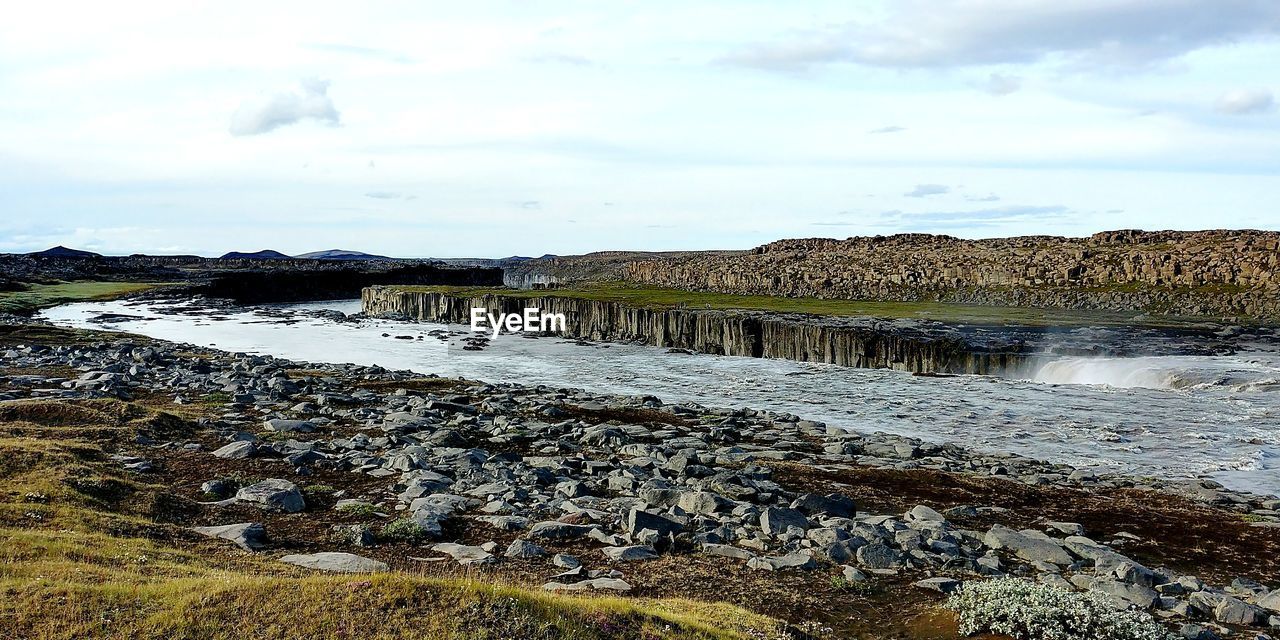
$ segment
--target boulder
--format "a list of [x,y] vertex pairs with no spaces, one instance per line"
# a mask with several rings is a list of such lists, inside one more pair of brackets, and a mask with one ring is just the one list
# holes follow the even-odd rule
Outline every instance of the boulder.
[[999,525],[994,525],[984,537],[984,544],[993,549],[1006,549],[1014,553],[1027,562],[1046,562],[1058,565],[1070,565],[1074,560],[1070,553],[1053,541],[1035,531],[1018,531]]
[[240,489],[235,496],[236,500],[255,503],[267,508],[292,513],[302,511],[305,507],[305,502],[299,489],[291,482],[281,479],[268,479]]
[[310,554],[294,554],[281,557],[280,561],[298,566],[324,571],[346,573],[367,573],[384,572],[389,570],[388,565],[379,561],[348,553],[338,552],[322,552]]
[[792,526],[806,531],[810,525],[808,520],[803,513],[798,510],[789,508],[768,507],[761,512],[759,520],[761,530],[772,536],[776,536],[785,532]]

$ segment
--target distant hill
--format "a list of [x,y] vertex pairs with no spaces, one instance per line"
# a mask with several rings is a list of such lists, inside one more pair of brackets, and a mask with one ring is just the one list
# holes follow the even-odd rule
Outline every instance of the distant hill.
[[355,251],[336,249],[317,251],[298,255],[293,257],[303,259],[333,260],[346,261],[371,260],[388,260],[393,259],[386,256],[371,254]]
[[264,260],[285,259],[290,259],[290,256],[284,254],[273,250],[263,250],[251,253],[241,252],[230,252],[220,256],[220,259],[260,259]]
[[43,251],[29,253],[28,255],[34,257],[80,258],[97,258],[102,256],[96,253],[87,251],[72,249],[60,245]]

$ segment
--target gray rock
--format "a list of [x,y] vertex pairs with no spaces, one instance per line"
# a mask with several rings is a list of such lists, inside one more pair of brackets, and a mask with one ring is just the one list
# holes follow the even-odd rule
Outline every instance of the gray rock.
[[573,570],[581,567],[581,561],[577,558],[571,555],[556,553],[552,560],[552,565],[565,569]]
[[722,544],[704,543],[702,546],[702,551],[709,555],[739,559],[740,560],[748,560],[756,555],[752,552],[738,547]]
[[220,526],[200,527],[193,527],[192,530],[203,535],[231,541],[246,550],[255,551],[265,546],[266,538],[265,527],[260,523],[241,523]]
[[627,532],[632,536],[636,536],[645,529],[656,531],[658,535],[663,536],[681,531],[683,526],[679,523],[657,514],[634,508],[628,511],[624,524]]
[[1074,560],[1068,551],[1046,537],[1031,535],[1039,532],[1016,531],[1000,525],[994,525],[984,537],[984,541],[987,546],[994,549],[1007,549],[1028,562],[1047,562],[1058,565],[1070,565]]
[[1212,612],[1215,620],[1222,624],[1245,625],[1252,625],[1263,618],[1262,611],[1232,596],[1224,596]]
[[538,539],[570,539],[584,537],[593,529],[598,528],[593,525],[579,525],[563,523],[556,521],[545,521],[534,524],[527,537]]
[[228,444],[212,452],[215,457],[226,459],[247,459],[253,456],[256,452],[257,447],[253,442],[245,441],[236,441]]
[[240,489],[235,496],[237,500],[256,503],[264,507],[291,513],[302,511],[306,506],[302,495],[297,486],[287,480],[279,479],[268,479]]
[[548,552],[542,547],[538,545],[522,539],[515,539],[508,547],[504,553],[504,556],[510,558],[538,558],[547,556]]
[[658,558],[658,554],[650,547],[644,546],[628,546],[626,547],[607,547],[601,550],[607,559],[614,561],[625,562],[646,560]]
[[308,433],[314,431],[315,427],[313,423],[303,420],[281,419],[272,419],[266,421],[264,425],[266,429],[277,432],[299,432]]
[[550,591],[573,591],[596,590],[604,590],[622,592],[631,591],[631,586],[623,580],[616,578],[597,578],[580,581],[575,583],[567,584],[556,582],[549,582],[543,585],[544,589]]
[[901,552],[882,543],[872,543],[859,548],[856,553],[856,561],[865,568],[876,570],[889,570],[902,568],[905,564],[905,558]]
[[913,587],[935,591],[945,594],[950,594],[961,586],[961,582],[952,578],[942,577],[935,577],[922,580],[912,583]]
[[388,565],[379,561],[348,553],[338,552],[322,552],[310,554],[293,554],[280,557],[281,562],[324,571],[346,573],[367,573],[384,572],[389,570]]
[[491,564],[498,561],[493,555],[480,546],[471,546],[453,543],[438,543],[430,547],[432,551],[449,555],[461,565],[466,566],[471,566]]
[[783,556],[775,557],[752,557],[747,562],[747,567],[752,569],[774,571],[789,569],[811,570],[816,568],[817,564],[810,555],[802,553],[792,553]]
[[810,525],[807,518],[799,510],[787,508],[769,507],[764,509],[759,518],[760,527],[766,533],[772,536],[776,536],[785,532],[792,526],[806,531]]
[[910,523],[938,523],[945,522],[946,518],[939,512],[925,505],[917,505],[905,514],[905,520]]

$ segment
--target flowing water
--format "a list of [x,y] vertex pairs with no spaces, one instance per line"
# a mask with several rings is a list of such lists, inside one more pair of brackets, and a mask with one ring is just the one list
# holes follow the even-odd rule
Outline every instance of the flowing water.
[[44,317],[59,325],[125,331],[173,341],[303,361],[365,364],[483,380],[573,387],[618,394],[651,394],[669,401],[693,401],[710,406],[765,408],[789,412],[856,431],[897,433],[989,451],[1004,451],[1111,472],[1167,477],[1211,476],[1229,487],[1269,494],[1280,491],[1280,352],[1261,350],[1229,356],[1170,356],[1127,358],[1065,358],[1050,362],[1021,380],[982,376],[918,377],[905,373],[776,360],[668,353],[662,348],[615,344],[583,344],[552,337],[500,336],[482,351],[466,351],[427,332],[461,327],[368,319],[342,323],[309,314],[325,309],[358,313],[359,300],[195,312],[178,304],[115,302],[71,304],[46,311]]

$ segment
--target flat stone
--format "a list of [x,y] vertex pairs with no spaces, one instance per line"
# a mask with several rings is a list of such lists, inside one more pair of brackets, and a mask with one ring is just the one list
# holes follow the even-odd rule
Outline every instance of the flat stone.
[[228,444],[212,452],[215,457],[226,459],[247,459],[251,457],[255,454],[257,447],[253,442],[245,441],[237,441]]
[[623,562],[638,561],[658,558],[658,554],[650,547],[644,546],[628,546],[624,547],[607,547],[601,550],[608,560]]
[[479,546],[471,546],[453,543],[438,543],[431,547],[432,551],[449,555],[461,565],[468,566],[491,564],[498,561],[491,553]]
[[1018,531],[999,525],[994,525],[984,537],[984,541],[987,546],[994,549],[1007,549],[1028,562],[1047,562],[1057,565],[1070,565],[1074,560],[1070,553],[1054,542],[1045,538],[1031,535],[1027,532]]
[[569,524],[556,521],[545,521],[534,524],[527,537],[538,539],[569,539],[587,536],[589,532],[597,527],[593,525],[581,525]]
[[272,419],[265,422],[265,428],[271,431],[280,432],[301,432],[306,433],[314,431],[315,425],[309,421],[289,419]]
[[702,551],[709,555],[746,560],[755,557],[756,554],[748,550],[730,545],[707,543],[702,544]]
[[203,535],[231,541],[246,550],[255,551],[265,546],[266,536],[265,527],[260,523],[241,523],[218,526],[200,527],[193,527],[192,530]]
[[912,583],[913,587],[934,591],[945,594],[950,594],[961,586],[961,582],[952,578],[942,577],[935,577],[922,580]]
[[388,564],[379,561],[348,553],[338,552],[322,552],[310,554],[292,554],[281,557],[280,561],[298,566],[325,571],[345,573],[369,573],[384,572],[389,570]]
[[808,570],[816,568],[817,564],[810,555],[802,553],[791,553],[783,556],[773,557],[752,557],[747,562],[747,567],[752,569],[774,571],[789,569],[797,569]]
[[567,584],[556,582],[549,582],[543,585],[544,589],[550,591],[573,591],[596,590],[605,590],[621,592],[631,591],[631,587],[628,583],[620,579],[614,578],[596,578],[580,581],[575,583]]

